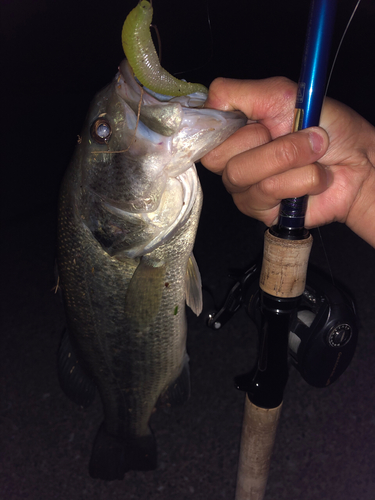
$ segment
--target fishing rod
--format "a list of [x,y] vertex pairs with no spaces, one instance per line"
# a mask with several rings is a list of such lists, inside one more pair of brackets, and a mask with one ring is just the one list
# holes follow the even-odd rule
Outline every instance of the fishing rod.
[[[307,267],[312,244],[312,237],[304,225],[308,196],[281,200],[278,223],[265,232],[263,260],[259,281],[261,326],[258,360],[246,390],[245,404],[235,500],[263,500],[265,492],[270,461],[277,427],[282,407],[284,390],[288,379],[288,345],[291,320],[297,309],[305,288]],[[337,0],[312,0],[311,4],[302,66],[298,86],[294,117],[293,132],[309,127],[318,125],[326,87],[326,80]]]

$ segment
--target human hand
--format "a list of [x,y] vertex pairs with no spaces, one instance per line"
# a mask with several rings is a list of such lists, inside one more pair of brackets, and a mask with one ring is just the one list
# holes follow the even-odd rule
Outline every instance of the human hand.
[[323,225],[335,221],[346,223],[355,232],[375,247],[375,128],[354,111],[343,104],[328,98],[324,102],[320,123],[321,127],[314,127],[290,134],[292,128],[297,85],[285,78],[277,77],[264,80],[242,80],[216,79],[210,86],[206,107],[227,110],[239,109],[249,117],[249,123],[212,151],[201,159],[202,164],[210,170],[222,175],[225,187],[232,195],[237,206],[243,213],[262,221],[269,226],[277,221],[279,204],[282,199],[309,195],[305,223],[307,228]]

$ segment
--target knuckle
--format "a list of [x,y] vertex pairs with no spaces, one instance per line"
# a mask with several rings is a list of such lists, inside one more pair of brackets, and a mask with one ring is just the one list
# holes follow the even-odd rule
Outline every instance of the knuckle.
[[254,143],[258,146],[258,145],[262,145],[267,143],[270,142],[271,138],[269,130],[265,127],[263,126],[259,126],[259,124],[255,124],[255,126],[249,125],[249,127],[253,127],[251,129],[253,136]]
[[227,79],[223,77],[218,77],[213,80],[210,85],[210,92],[214,93],[215,94],[220,94],[223,92],[222,91],[226,85]]
[[276,87],[282,89],[286,90],[295,91],[297,87],[297,84],[288,78],[283,76],[275,76],[268,79],[276,86]]
[[286,113],[288,116],[295,107],[295,101],[297,89],[297,84],[285,77],[279,76],[277,77],[272,77],[268,79],[269,84],[273,92],[273,99],[270,100],[273,101],[269,104],[276,109],[278,109],[281,114]]
[[311,189],[319,187],[325,180],[325,174],[322,167],[321,167],[317,164],[310,164],[309,167],[308,173],[309,177],[308,180],[309,184],[309,188]]
[[265,179],[259,183],[258,187],[261,192],[263,196],[267,197],[267,198],[275,196],[280,187],[279,185],[279,181],[277,177],[270,177]]
[[299,149],[295,143],[295,142],[291,140],[283,139],[275,150],[274,152],[276,161],[279,166],[286,166],[295,164],[299,156]]
[[225,179],[226,183],[230,186],[237,187],[242,187],[241,177],[242,177],[239,169],[235,161],[229,160],[226,167],[225,172]]

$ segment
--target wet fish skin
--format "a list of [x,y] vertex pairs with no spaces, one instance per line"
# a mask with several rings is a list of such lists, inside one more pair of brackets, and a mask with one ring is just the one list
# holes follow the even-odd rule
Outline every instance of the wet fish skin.
[[[202,202],[202,194],[194,162],[247,122],[243,115],[202,110],[192,110],[181,105],[178,99],[164,103],[144,93],[144,109],[133,141],[136,125],[135,103],[139,102],[139,89],[125,61],[118,76],[94,98],[78,145],[61,187],[58,229],[58,269],[66,314],[68,334],[59,352],[59,376],[65,392],[78,403],[87,406],[92,398],[92,383],[97,387],[103,406],[104,419],[94,443],[89,470],[93,477],[110,480],[123,478],[127,469],[148,470],[156,467],[156,445],[148,423],[158,399],[172,405],[181,403],[189,397],[188,358],[186,352],[186,332],[185,301],[199,314],[201,307],[200,277],[192,253]],[[97,144],[92,136],[92,126],[98,119],[108,121],[112,131],[108,143]]]

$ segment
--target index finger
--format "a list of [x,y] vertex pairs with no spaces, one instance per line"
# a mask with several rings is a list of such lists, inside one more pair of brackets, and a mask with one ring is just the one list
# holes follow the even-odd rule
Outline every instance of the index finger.
[[205,107],[227,111],[236,110],[241,110],[251,120],[259,121],[269,129],[273,138],[283,135],[291,131],[296,97],[297,85],[289,79],[282,77],[273,77],[262,80],[238,80],[223,78],[217,78],[211,83]]

